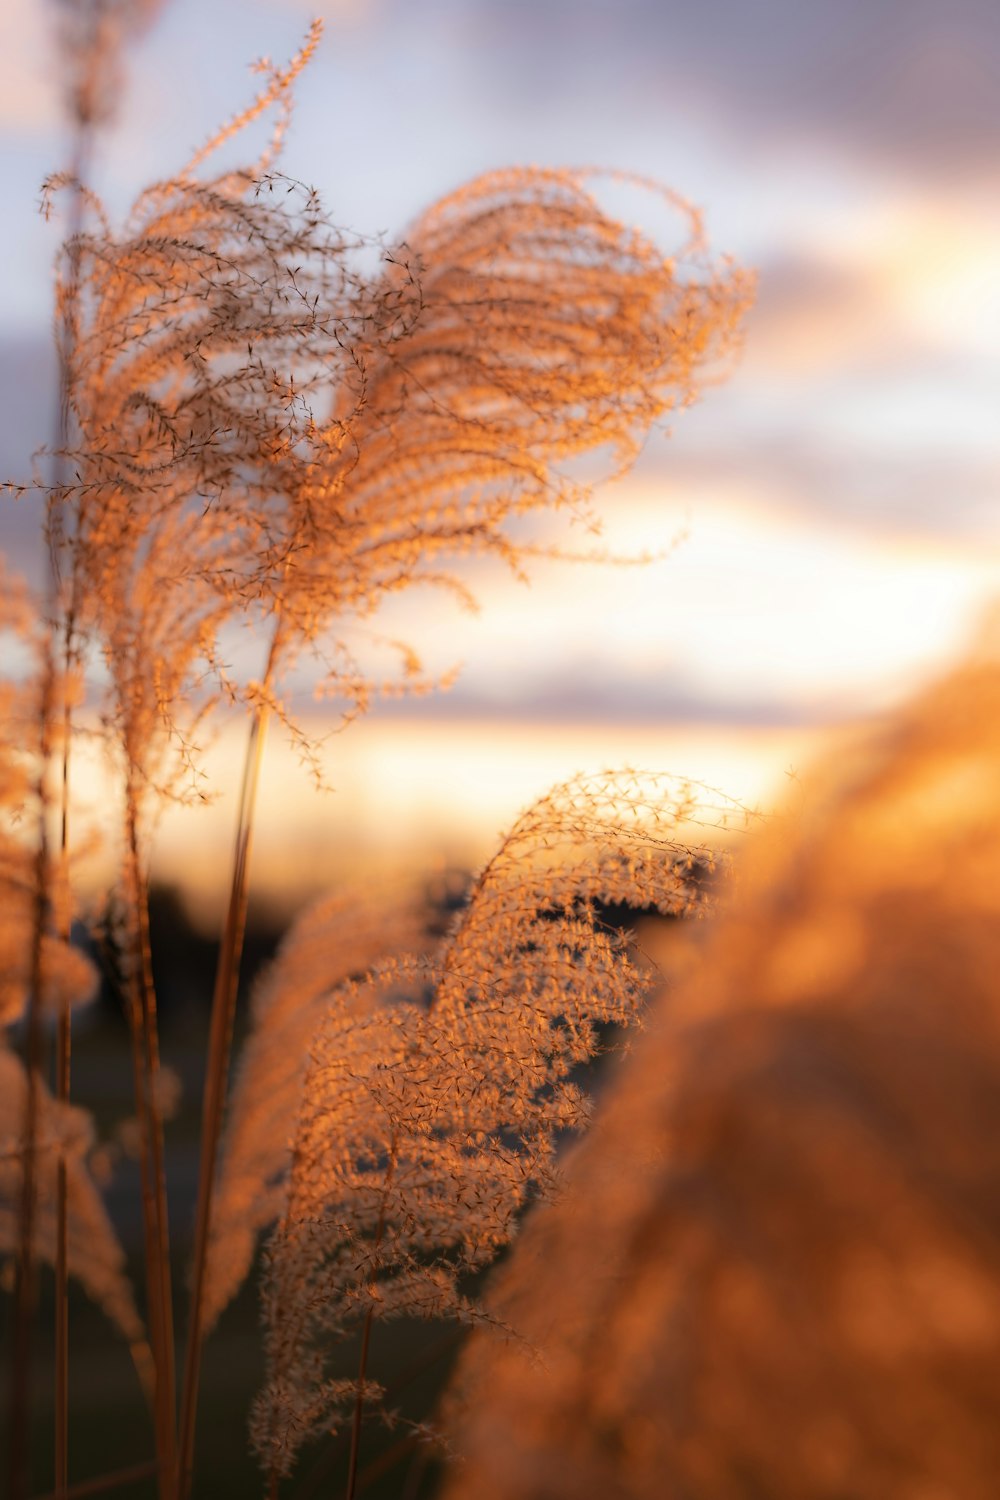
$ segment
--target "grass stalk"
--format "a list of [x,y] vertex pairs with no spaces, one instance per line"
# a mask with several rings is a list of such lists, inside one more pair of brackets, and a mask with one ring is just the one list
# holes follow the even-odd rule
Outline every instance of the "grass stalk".
[[246,750],[237,821],[229,899],[215,978],[201,1122],[201,1148],[192,1269],[190,1311],[181,1405],[177,1500],[187,1500],[192,1480],[201,1354],[204,1341],[202,1309],[218,1149],[225,1102],[229,1061],[248,906],[250,861],[257,793],[270,713],[267,701],[280,643],[280,620],[273,635],[264,682],[265,696],[254,711]]
[[415,1434],[411,1433],[399,1439],[380,1455],[371,1461],[359,1475],[356,1492],[358,1496],[363,1495],[370,1486],[394,1468],[408,1456],[413,1454],[421,1439]]
[[[65,1158],[60,1154],[56,1169],[56,1248],[54,1296],[55,1327],[54,1412],[54,1489],[59,1500],[64,1500],[68,1486],[69,1334],[68,1263],[68,1176]],[[62,1102],[69,1100],[70,1056],[70,1026],[68,1004],[60,1008],[57,1030],[56,1059],[57,1098]]]
[[[41,1022],[42,942],[49,915],[48,771],[52,753],[51,726],[56,690],[51,621],[58,601],[58,572],[53,543],[53,508],[63,482],[64,453],[69,433],[70,352],[75,336],[77,261],[71,263],[71,286],[59,350],[59,377],[53,486],[48,505],[47,524],[49,539],[48,604],[39,707],[38,836],[35,864],[35,902],[26,1021],[27,1085],[19,1245],[12,1357],[9,1445],[9,1494],[15,1500],[26,1491],[30,1390],[31,1329],[35,1296],[33,1256],[35,1201],[35,1144],[38,1114],[38,1084],[44,1053]],[[55,1375],[56,1382],[54,1447],[56,1491],[65,1491],[67,1469],[68,1395],[68,1186],[65,1159],[57,1161],[57,1192]],[[56,1096],[63,1103],[69,1098],[69,999],[63,998],[58,1019],[56,1074]],[[75,243],[81,231],[83,210],[82,182],[88,147],[87,131],[78,136],[73,171],[76,186],[71,207],[70,240]],[[68,831],[69,702],[64,692],[64,727],[60,848],[65,856]]]
[[43,984],[43,940],[49,917],[48,771],[51,752],[50,730],[55,686],[51,639],[47,633],[44,638],[39,711],[39,766],[36,787],[38,802],[38,831],[33,873],[34,881],[33,921],[26,1010],[25,1062],[27,1075],[23,1136],[23,1159],[19,1213],[19,1238],[16,1271],[14,1323],[12,1340],[8,1446],[8,1494],[11,1500],[19,1500],[27,1492],[31,1385],[32,1330],[36,1295],[34,1254],[39,1083],[44,1053],[41,1009]]
[[[93,1496],[106,1493],[114,1489],[129,1485],[153,1476],[157,1468],[156,1461],[145,1461],[128,1467],[73,1484],[67,1488],[63,1500],[87,1500]],[[53,1491],[35,1500],[61,1500],[57,1491]]]
[[[83,229],[84,193],[92,137],[88,122],[78,123],[71,173],[72,186],[67,241],[69,248],[69,272],[62,324],[57,342],[59,372],[52,487],[47,512],[50,587],[53,603],[58,597],[57,536],[64,535],[64,518],[54,514],[54,507],[62,505],[62,490],[65,483],[66,451],[70,445],[72,361],[76,346],[79,287],[79,239]],[[64,1157],[57,1161],[56,1203],[55,1320],[54,1481],[55,1495],[65,1500],[68,1483],[69,1335],[68,1260],[68,1173]],[[71,606],[63,622],[63,666],[62,759],[60,793],[60,855],[65,869],[69,844],[69,788],[72,712],[68,682],[74,655],[75,613]],[[63,997],[57,1022],[55,1094],[60,1104],[69,1104],[71,1084],[71,1016],[67,997]],[[65,929],[58,934],[66,943],[70,940],[68,913]]]
[[410,1465],[405,1476],[404,1485],[400,1495],[400,1500],[417,1500],[421,1484],[431,1458],[431,1451],[427,1445],[415,1439],[410,1451],[415,1447]]
[[148,896],[140,858],[138,799],[130,776],[126,794],[129,880],[132,929],[132,996],[133,1061],[137,1084],[137,1110],[146,1159],[143,1187],[143,1202],[150,1328],[156,1378],[155,1402],[159,1490],[162,1500],[172,1497],[176,1474],[176,1383],[168,1211],[165,1173],[162,1116],[158,1102],[159,1049],[148,923]]
[[[465,1329],[452,1329],[434,1344],[410,1361],[397,1378],[388,1384],[385,1391],[385,1400],[403,1392],[417,1379],[442,1358],[454,1352],[465,1336]],[[341,1430],[332,1436],[311,1470],[294,1494],[294,1500],[310,1500],[326,1486],[333,1464],[342,1452],[345,1439],[345,1432]]]
[[[363,1423],[365,1400],[364,1395],[372,1325],[374,1320],[374,1302],[367,1309],[362,1335],[356,1396],[352,1421],[350,1450],[345,1500],[355,1500],[357,1487],[361,1432]],[[371,1281],[374,1294],[379,1268],[379,1257],[385,1230],[386,1199],[394,1178],[399,1141],[394,1133],[391,1140],[382,1201],[374,1239]]]
[[38,1077],[41,1064],[41,1029],[36,1006],[29,1002],[26,1042],[27,1087],[22,1141],[23,1159],[19,1217],[19,1241],[16,1271],[14,1324],[12,1337],[8,1445],[8,1493],[11,1500],[19,1500],[26,1492],[31,1386],[31,1337],[36,1295],[33,1257],[36,1148],[38,1116]]
[[374,1309],[369,1307],[364,1322],[360,1352],[357,1388],[352,1422],[347,1484],[344,1500],[354,1500],[356,1491],[361,1432],[364,1413],[364,1386],[366,1377],[372,1324],[374,1317]]
[[154,1192],[149,1139],[149,1127],[142,1042],[142,1010],[138,978],[130,976],[128,986],[128,1002],[131,1055],[139,1147],[140,1190],[144,1243],[147,1313],[153,1369],[152,1409],[158,1469],[165,1440],[162,1418],[163,1408],[162,1394],[163,1342],[161,1310],[162,1304],[157,1271],[158,1266]]
[[[54,1298],[55,1305],[54,1488],[58,1500],[65,1500],[68,1484],[69,1347],[68,1242],[68,1173],[66,1159],[61,1153],[57,1163],[56,1200],[56,1248]],[[55,1073],[55,1095],[60,1104],[68,1105],[71,1091],[71,1063],[72,1029],[68,996],[62,996],[57,1023]],[[71,711],[68,695],[64,694],[61,791],[60,852],[64,868],[68,857],[69,821],[69,778]],[[70,918],[67,910],[65,929],[58,934],[67,944],[70,939]],[[70,648],[67,630],[66,654],[68,659]]]

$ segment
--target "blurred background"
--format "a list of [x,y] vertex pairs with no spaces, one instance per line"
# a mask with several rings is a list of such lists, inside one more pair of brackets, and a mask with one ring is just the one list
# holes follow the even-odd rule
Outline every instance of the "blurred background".
[[[1000,556],[996,407],[1000,389],[1000,197],[1000,11],[978,0],[847,0],[835,7],[792,0],[706,0],[695,8],[643,0],[326,0],[327,35],[301,84],[283,168],[317,187],[336,222],[394,237],[421,208],[482,170],[512,163],[608,165],[658,178],[704,209],[711,248],[759,271],[759,293],[735,376],[651,439],[637,469],[598,497],[609,548],[671,552],[646,570],[540,565],[529,590],[497,570],[476,572],[482,615],[470,619],[438,596],[409,593],[395,604],[385,629],[415,643],[433,672],[464,664],[450,694],[382,707],[328,743],[323,759],[332,794],[317,794],[276,738],[268,753],[254,872],[258,893],[286,908],[361,861],[474,865],[525,803],[571,771],[632,762],[704,779],[751,803],[769,805],[802,769],[820,737],[898,699],[961,648],[996,589]],[[40,180],[66,158],[48,7],[35,0],[6,0],[0,20],[0,124],[5,142],[5,225],[0,247],[0,476],[23,477],[51,422],[50,269],[61,228],[36,214]],[[169,0],[129,61],[120,111],[95,163],[94,183],[118,213],[145,183],[176,170],[218,123],[254,95],[251,60],[291,56],[317,6],[284,0]],[[208,764],[220,796],[209,810],[167,816],[160,831],[156,871],[211,923],[230,830],[243,731],[224,729]],[[38,577],[41,553],[33,516],[24,505],[4,511],[4,542],[17,567]],[[98,764],[79,779],[80,794],[99,807],[104,794]]]
[[[979,628],[1000,583],[997,416],[1000,393],[1000,8],[981,0],[699,0],[420,0],[169,0],[128,60],[120,110],[95,163],[93,183],[118,215],[146,183],[176,171],[216,125],[255,95],[250,61],[291,56],[318,8],[328,32],[301,84],[283,168],[318,188],[335,221],[393,238],[431,201],[482,171],[514,163],[608,166],[655,177],[703,208],[711,248],[760,273],[743,355],[731,379],[652,437],[634,473],[596,497],[611,550],[670,554],[642,570],[539,564],[530,589],[484,565],[468,575],[484,606],[474,619],[433,594],[402,595],[382,625],[417,646],[432,673],[463,665],[450,693],[382,705],[323,745],[324,793],[275,733],[266,758],[252,873],[256,907],[246,972],[268,955],[289,915],[313,892],[359,869],[411,863],[447,901],[524,805],[575,771],[630,764],[687,775],[766,808],[794,787],[818,747],[899,701],[958,652]],[[5,195],[0,251],[0,479],[24,479],[52,427],[51,270],[62,228],[37,214],[40,181],[68,157],[50,27],[57,5],[5,0],[0,12],[0,105]],[[195,1178],[201,1043],[243,751],[244,725],[222,725],[205,761],[214,802],[162,817],[154,859],[153,933],[168,1060],[183,1082],[186,1107],[170,1132],[170,1180],[175,1223],[188,1220]],[[99,1313],[74,1304],[74,1466],[81,1475],[149,1454],[124,1352],[109,1349]],[[254,1295],[246,1291],[210,1352],[205,1385],[214,1392],[202,1439],[219,1445],[229,1484],[206,1467],[204,1494],[257,1492],[242,1427],[260,1356]],[[110,1086],[119,1047],[96,1026],[77,1053],[74,1089],[96,1107],[102,1131],[130,1107]],[[13,566],[38,582],[44,570],[36,513],[27,502],[4,502],[2,543]],[[76,794],[104,822],[109,787],[97,752],[80,750]],[[135,1166],[122,1163],[111,1203],[129,1249],[136,1249]],[[37,1454],[44,1475],[48,1427],[39,1416]],[[318,735],[338,728],[315,707],[310,722]],[[111,1388],[121,1391],[121,1419],[110,1433]],[[303,1494],[328,1483],[320,1462]],[[425,1408],[439,1378],[421,1373]]]

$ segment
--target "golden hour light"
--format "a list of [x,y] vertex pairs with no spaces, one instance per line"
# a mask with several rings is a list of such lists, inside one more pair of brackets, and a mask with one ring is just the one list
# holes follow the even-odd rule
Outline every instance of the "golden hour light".
[[1000,1464],[997,1192],[1000,641],[996,85],[1000,16],[980,4],[698,5],[586,0],[323,0],[317,12],[274,0],[11,0],[0,17],[0,130],[9,149],[0,273],[0,1049],[0,1491],[11,1500],[245,1500],[673,1500],[994,1500]]
[[995,346],[1000,308],[992,272],[1000,245],[1000,217],[985,205],[967,212],[946,199],[939,205],[918,204],[893,216],[882,237],[869,249],[874,282],[916,335],[945,347],[963,348],[972,353],[990,354]]
[[[568,770],[635,765],[649,769],[665,764],[728,793],[749,809],[764,810],[782,804],[830,732],[825,726],[746,727],[688,724],[674,726],[563,724],[495,720],[462,724],[460,750],[453,727],[423,716],[400,719],[375,715],[333,740],[319,759],[327,788],[319,791],[303,772],[293,747],[275,742],[269,749],[255,833],[259,899],[285,916],[328,887],[363,874],[369,879],[399,868],[412,878],[436,878],[443,870],[473,870],[486,860],[504,829]],[[180,890],[196,926],[211,933],[223,910],[227,831],[233,826],[244,748],[242,734],[235,728],[225,731],[205,759],[206,775],[223,790],[209,808],[171,808],[160,819],[153,873],[157,880]],[[109,789],[103,769],[84,763],[79,767],[79,816],[83,822],[108,806]],[[87,892],[97,892],[109,876],[114,827],[105,821],[105,837],[79,875]]]
[[[601,539],[613,555],[633,556],[656,541],[673,548],[669,557],[641,569],[591,567],[583,585],[573,569],[553,566],[544,576],[544,617],[564,643],[564,674],[588,667],[639,679],[645,691],[655,690],[656,675],[682,674],[689,685],[710,685],[725,701],[778,700],[804,711],[822,705],[876,705],[915,686],[929,672],[941,668],[969,643],[1000,587],[1000,545],[957,538],[947,542],[918,533],[903,539],[886,531],[849,529],[834,517],[807,517],[767,499],[753,480],[678,485],[667,480],[660,484],[623,482],[609,491],[609,513]],[[521,591],[506,586],[465,632],[500,672],[524,674],[533,616]],[[455,638],[454,626],[426,634],[439,659]]]

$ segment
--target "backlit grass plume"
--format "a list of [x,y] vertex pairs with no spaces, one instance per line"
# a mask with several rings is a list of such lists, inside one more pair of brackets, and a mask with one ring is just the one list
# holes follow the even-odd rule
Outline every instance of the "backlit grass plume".
[[1000,676],[995,657],[962,668],[828,769],[795,821],[774,826],[748,847],[735,898],[714,924],[702,966],[658,1009],[567,1171],[563,1199],[528,1223],[488,1305],[493,1318],[517,1329],[528,1346],[477,1335],[467,1352],[455,1444],[468,1457],[445,1490],[447,1500],[655,1500],[672,1495],[724,1500],[755,1494],[774,1500],[902,1500],[930,1494],[989,1500],[1000,1472],[1000,1217]]
[[[64,75],[75,139],[69,170],[46,183],[45,203],[66,194],[69,226],[56,285],[61,410],[44,495],[51,568],[42,764],[51,752],[56,677],[85,679],[122,781],[121,877],[126,989],[138,1123],[159,1494],[186,1496],[192,1471],[203,1312],[216,1313],[230,1291],[217,1279],[206,1303],[204,1276],[247,896],[257,778],[269,714],[277,712],[309,752],[288,701],[296,662],[311,659],[315,687],[350,713],[364,708],[381,683],[363,634],[384,600],[415,583],[437,585],[473,603],[462,568],[468,556],[496,556],[520,573],[542,547],[520,523],[530,511],[558,510],[593,527],[592,484],[628,467],[652,427],[716,376],[735,343],[751,289],[747,275],[708,256],[696,212],[658,186],[623,179],[675,211],[670,244],[622,224],[608,208],[621,180],[594,171],[517,169],[486,175],[430,208],[393,248],[335,226],[314,191],[274,171],[290,117],[294,86],[320,40],[318,21],[287,67],[261,63],[261,92],[173,177],[142,192],[122,225],[114,226],[86,182],[94,130],[112,111],[121,42],[154,13],[154,0],[72,1],[65,9]],[[154,823],[165,799],[205,795],[199,751],[205,720],[221,700],[249,708],[249,739],[206,1069],[187,1361],[177,1422],[170,1250],[147,884]],[[523,1186],[510,1179],[482,1234],[440,1252],[465,1267],[499,1243],[526,1191],[546,1176],[552,1131],[576,1118],[578,1103],[564,1073],[593,1047],[592,1021],[570,1009],[558,1026],[542,1019],[556,1002],[554,979],[533,998],[544,1067],[519,1107]],[[531,943],[565,976],[590,952],[594,1020],[618,1016],[632,981],[606,977],[623,956],[593,917],[591,904],[639,878],[626,860],[597,859],[593,883],[570,897],[539,877],[522,902],[548,914]],[[475,963],[488,925],[499,981],[530,1002],[527,956],[505,951],[502,907],[492,905],[444,953],[432,1026],[463,1023],[473,1052],[481,1023],[484,1069],[500,1066],[496,1028],[507,1024]],[[287,997],[262,1009],[260,1028],[286,1026],[290,1089],[302,1064],[299,1040],[320,990],[309,979],[303,1014],[292,1021]],[[264,1151],[265,1197],[282,1178],[286,1141],[262,1142],[236,1111],[230,1187],[239,1180],[239,1150]],[[60,1265],[56,1486],[66,1488],[67,1344],[64,1264]],[[270,144],[246,169],[219,166],[220,153],[265,115],[276,121]],[[45,849],[39,858],[30,990],[41,1004]],[[69,851],[71,706],[62,709],[62,865]],[[64,1010],[57,1049],[58,1102],[68,1107],[70,1034]],[[421,664],[403,640],[401,682],[408,691],[428,685]],[[397,992],[421,972],[404,963],[374,984]],[[503,859],[479,888],[480,905],[498,900]],[[399,999],[390,1026],[428,1025]],[[270,1199],[244,1228],[256,1232],[275,1210]],[[255,662],[233,664],[248,629]],[[466,981],[481,991],[475,1007],[458,998]],[[433,1030],[404,1047],[438,1049]],[[359,932],[353,952],[364,965],[373,957]],[[403,1265],[395,1285],[421,1280]],[[356,1046],[368,1048],[360,1010]],[[327,988],[346,971],[330,964]]]
[[[14,1376],[10,1383],[9,1475],[14,1493],[24,1476],[31,1355],[31,1325],[36,1294],[36,1263],[41,1259],[60,1263],[106,1305],[135,1345],[139,1328],[123,1273],[123,1258],[77,1149],[64,1131],[72,1115],[71,1137],[89,1129],[89,1118],[50,1098],[43,1079],[45,1028],[94,996],[97,980],[91,963],[67,941],[73,915],[66,856],[54,853],[48,835],[50,809],[49,760],[60,706],[72,689],[55,671],[46,630],[35,603],[22,583],[0,568],[0,640],[5,674],[0,680],[0,1028],[0,1226],[0,1248],[9,1256],[15,1302],[10,1343]],[[6,1027],[22,1023],[24,1061],[7,1044]],[[71,1200],[69,1222],[65,1211],[67,1189]]]
[[[521,169],[487,176],[437,205],[389,252],[333,226],[313,191],[272,173],[273,149],[248,170],[203,175],[214,151],[273,106],[282,136],[294,83],[318,42],[318,25],[286,70],[268,68],[263,93],[173,179],[145,191],[119,232],[89,196],[86,226],[67,243],[59,315],[65,328],[67,435],[61,461],[68,478],[49,492],[49,534],[59,576],[66,660],[75,664],[100,650],[110,688],[106,719],[119,749],[126,794],[125,875],[134,922],[134,1024],[141,1033],[147,1132],[163,1262],[165,1203],[155,1110],[157,1039],[144,913],[147,831],[159,797],[199,788],[197,740],[201,719],[220,695],[247,700],[254,712],[206,1085],[204,1153],[196,1238],[192,1348],[185,1390],[182,1449],[190,1451],[210,1195],[246,896],[257,767],[269,711],[286,716],[281,680],[304,650],[315,653],[319,688],[351,710],[365,707],[378,682],[359,645],[358,624],[390,595],[416,582],[439,584],[469,600],[456,564],[467,554],[495,554],[520,571],[534,546],[511,525],[532,508],[564,508],[584,518],[593,480],[627,467],[653,423],[694,395],[731,348],[750,293],[748,277],[707,257],[696,215],[676,199],[677,243],[665,247],[619,222],[601,206],[599,174]],[[247,683],[226,666],[237,626],[265,626],[258,670]],[[404,684],[425,683],[418,659],[403,645]],[[169,1339],[169,1291],[158,1299]]]
[[[57,1249],[57,1162],[66,1162],[68,1185],[68,1269],[128,1341],[139,1375],[148,1391],[152,1375],[149,1351],[126,1271],[125,1256],[86,1161],[95,1138],[90,1112],[52,1098],[44,1084],[36,1080],[38,1092],[34,1152],[34,1197],[32,1254],[37,1259],[55,1266]],[[23,1127],[27,1109],[28,1081],[23,1062],[0,1041],[0,1252],[12,1257],[17,1252],[23,1187]]]
[[[374,300],[352,266],[359,242],[329,225],[314,194],[288,181],[265,180],[258,170],[227,171],[206,181],[191,169],[142,193],[122,229],[115,232],[92,199],[86,227],[64,247],[61,318],[74,326],[66,385],[70,419],[65,463],[73,476],[49,495],[49,533],[63,589],[62,608],[70,654],[95,641],[105,654],[113,683],[116,723],[130,761],[150,780],[149,747],[159,734],[185,746],[191,723],[218,675],[232,692],[219,635],[227,619],[246,616],[263,597],[268,610],[301,540],[300,508],[315,455],[315,405],[357,378],[355,348],[397,331],[406,294],[383,286]],[[292,82],[313,48],[314,36],[288,69],[277,73],[245,123],[269,103],[287,103]]]
[[276,704],[273,684],[304,644],[319,647],[325,690],[362,707],[375,685],[357,657],[353,622],[414,580],[442,584],[466,595],[455,561],[468,553],[494,552],[519,569],[533,548],[510,527],[514,517],[537,507],[563,507],[593,521],[588,501],[594,481],[628,467],[652,426],[717,374],[735,342],[752,286],[746,274],[709,258],[697,213],[654,183],[639,186],[674,211],[677,242],[664,245],[615,219],[601,203],[602,173],[515,168],[478,179],[428,210],[391,251],[332,225],[314,191],[255,166],[204,178],[203,160],[269,107],[284,121],[293,85],[319,38],[317,27],[286,70],[271,69],[262,95],[178,175],[144,192],[119,232],[90,197],[86,226],[65,246],[60,320],[68,326],[66,481],[50,493],[50,532],[64,584],[67,628],[73,641],[97,638],[114,660],[129,652],[121,606],[167,592],[179,596],[169,637],[146,644],[147,678],[160,684],[142,711],[170,729],[187,709],[195,661],[223,667],[219,633],[225,619],[272,617],[272,644],[250,696]]
[[[552,1188],[556,1137],[586,1121],[590,1103],[571,1073],[599,1051],[603,1026],[636,1022],[651,981],[650,968],[602,913],[621,903],[679,917],[701,909],[714,856],[704,832],[744,818],[738,806],[665,778],[628,774],[579,779],[558,788],[523,816],[480,877],[454,930],[434,956],[381,964],[367,981],[338,986],[310,1046],[281,1223],[270,1244],[264,1290],[269,1379],[254,1411],[252,1439],[273,1481],[290,1470],[302,1442],[353,1417],[352,1477],[363,1407],[381,1392],[366,1363],[373,1320],[406,1316],[475,1320],[484,1315],[463,1286],[463,1277],[489,1263],[509,1239],[524,1203]],[[362,1339],[357,1380],[329,1380],[326,1367],[332,1348],[354,1334]]]
[[[66,872],[55,859],[45,858],[41,871],[35,837],[37,830],[37,781],[39,773],[36,743],[33,755],[29,746],[38,725],[23,715],[37,707],[33,694],[4,684],[0,686],[0,1028],[22,1020],[30,1000],[40,1020],[53,1021],[64,1007],[88,1002],[96,991],[96,975],[86,957],[58,936],[71,901]],[[38,887],[41,878],[44,893],[37,955],[35,929],[40,917]]]
[[[0,1026],[8,1026],[24,1017],[30,999],[35,1010],[52,1021],[64,1004],[76,1004],[91,998],[95,984],[93,969],[83,955],[60,940],[58,933],[69,926],[71,896],[65,869],[38,840],[48,786],[44,777],[42,709],[44,666],[44,627],[33,599],[21,580],[7,570],[0,558],[0,651],[4,667],[0,682]],[[48,684],[51,715],[57,698],[73,690],[66,683],[53,681]],[[33,976],[33,963],[39,964],[39,973]]]
[[382,889],[337,893],[321,901],[294,924],[274,961],[255,986],[252,999],[252,1031],[243,1048],[235,1078],[213,1212],[203,1311],[206,1333],[248,1274],[259,1234],[274,1224],[284,1211],[295,1126],[312,1041],[335,992],[346,980],[361,978],[375,963],[393,953],[416,952],[426,944],[427,911],[412,892]]
[[[452,566],[464,554],[492,552],[520,571],[533,551],[510,523],[533,508],[562,508],[593,523],[589,501],[594,482],[628,468],[653,424],[694,397],[731,351],[750,296],[751,279],[731,266],[711,263],[695,211],[655,184],[641,184],[655,204],[666,198],[676,219],[676,243],[665,247],[617,220],[602,207],[600,172],[522,168],[487,174],[440,201],[406,230],[402,243],[419,286],[419,311],[397,339],[356,345],[361,380],[331,391],[331,419],[317,434],[332,450],[320,458],[304,500],[310,508],[282,593],[307,635],[332,617],[367,613],[384,595],[419,580],[461,587]],[[397,272],[395,265],[381,296],[391,295]]]
[[[113,231],[100,206],[79,182],[54,180],[49,189],[68,186],[81,223],[64,248],[58,310],[62,332],[64,429],[48,496],[47,524],[57,586],[54,612],[67,666],[92,668],[96,654],[103,668],[104,724],[120,765],[124,793],[123,872],[129,1003],[143,1174],[152,1340],[158,1375],[158,1445],[164,1458],[161,1486],[171,1485],[174,1387],[172,1319],[161,1120],[157,1113],[158,1035],[148,936],[146,873],[153,820],[164,795],[202,794],[197,756],[199,725],[220,696],[238,692],[224,664],[231,642],[225,627],[275,611],[275,587],[298,543],[297,512],[315,424],[307,394],[321,372],[324,388],[346,389],[355,369],[356,321],[380,319],[391,337],[407,294],[385,291],[373,313],[349,261],[358,246],[327,223],[312,192],[262,179],[267,155],[249,172],[224,171],[208,181],[195,170],[214,148],[272,105],[278,110],[278,136],[287,120],[291,86],[319,37],[315,27],[302,50],[285,70],[272,69],[257,101],[176,178],[142,193],[122,230]],[[279,645],[273,635],[262,689],[247,690],[254,703],[271,701],[268,683]]]

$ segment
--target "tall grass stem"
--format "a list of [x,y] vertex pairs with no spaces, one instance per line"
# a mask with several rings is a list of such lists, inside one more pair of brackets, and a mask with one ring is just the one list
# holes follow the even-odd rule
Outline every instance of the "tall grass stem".
[[[372,1326],[374,1318],[374,1302],[368,1308],[365,1318],[361,1343],[356,1396],[352,1420],[351,1442],[345,1500],[355,1500],[362,1424],[364,1415],[365,1387]],[[386,1210],[386,1198],[392,1186],[396,1166],[398,1143],[394,1133],[389,1145],[388,1161],[380,1210],[373,1246],[373,1257],[371,1277],[373,1295],[378,1274],[380,1253],[385,1230]]]
[[[65,454],[70,446],[72,359],[76,344],[79,285],[79,239],[83,230],[84,192],[90,144],[90,129],[86,123],[79,123],[71,175],[73,183],[68,237],[69,253],[69,276],[58,349],[58,403],[52,492],[49,502],[49,583],[55,600],[59,584],[57,560],[53,547],[52,505],[62,505],[61,495],[65,480]],[[55,1317],[54,1488],[58,1500],[65,1500],[68,1483],[69,1338],[68,1261],[68,1174],[64,1157],[57,1162],[56,1205]],[[68,687],[73,660],[75,624],[73,609],[69,609],[63,623],[63,696],[60,795],[60,857],[65,870],[69,846],[69,803],[72,708]],[[71,1017],[68,996],[63,997],[58,1016],[56,1046],[56,1097],[60,1104],[68,1105],[71,1091]],[[64,927],[58,934],[66,943],[70,941],[70,917],[67,905]]]
[[[128,1485],[132,1485],[155,1474],[157,1466],[155,1461],[145,1461],[109,1473],[76,1483],[68,1487],[62,1500],[88,1500],[92,1497]],[[38,1500],[60,1500],[58,1493],[54,1491],[38,1498]]]
[[[265,701],[255,710],[248,739],[238,813],[230,894],[215,980],[202,1110],[200,1167],[191,1284],[190,1316],[182,1393],[178,1498],[184,1500],[189,1492],[193,1470],[195,1432],[201,1353],[203,1343],[202,1312],[216,1163],[225,1099],[227,1077],[248,903],[250,859],[257,793],[270,713]],[[270,681],[276,656],[278,635],[276,631],[265,681]]]
[[140,857],[139,811],[136,789],[130,777],[126,797],[131,908],[133,924],[133,1024],[138,1023],[138,1049],[140,1136],[145,1135],[147,1167],[143,1206],[146,1223],[147,1273],[150,1324],[156,1375],[156,1418],[160,1496],[167,1500],[172,1496],[176,1473],[176,1384],[168,1211],[165,1174],[162,1113],[159,1103],[159,1048],[148,922],[148,894]]
[[50,733],[55,681],[50,634],[43,635],[43,655],[39,712],[39,760],[37,777],[38,833],[34,864],[34,891],[31,953],[26,1013],[25,1061],[27,1074],[23,1136],[23,1157],[11,1367],[8,1448],[9,1500],[20,1500],[27,1490],[31,1388],[32,1327],[35,1307],[34,1245],[36,1194],[36,1143],[39,1108],[39,1085],[44,1049],[41,1012],[43,985],[43,943],[49,908],[48,770],[51,752]]

